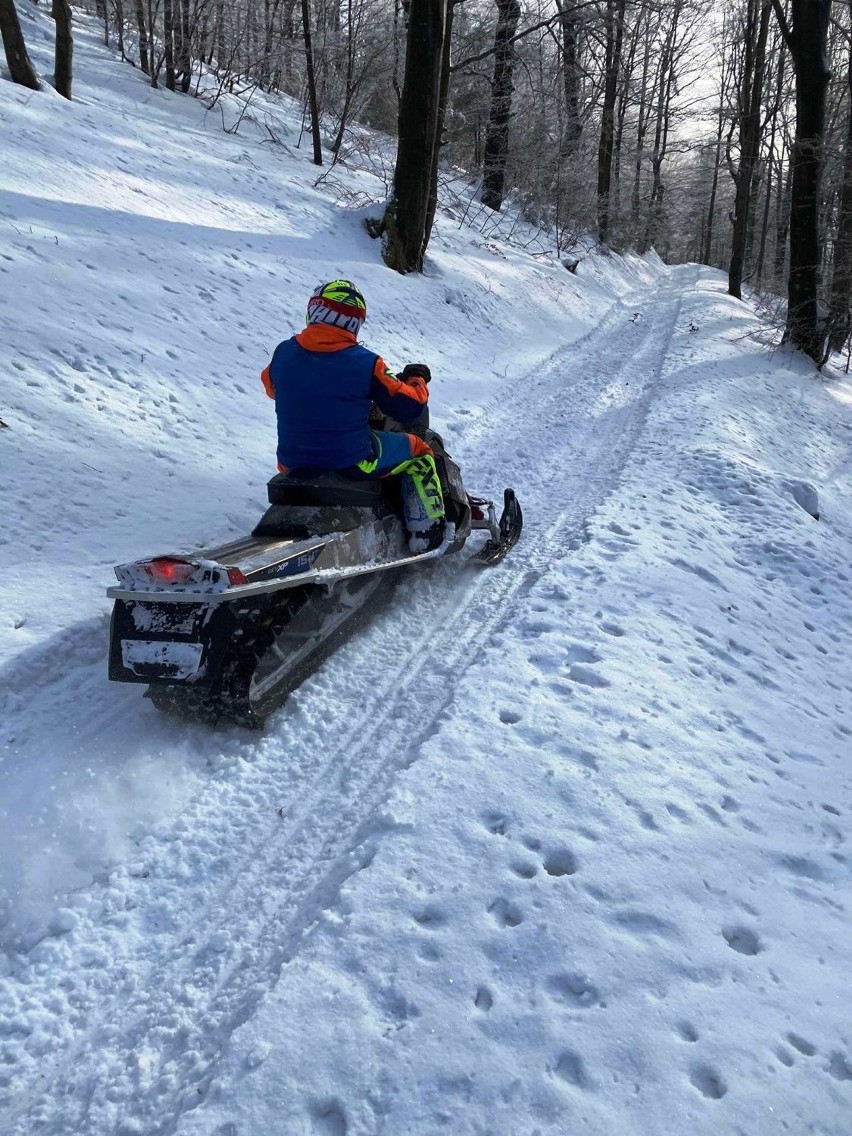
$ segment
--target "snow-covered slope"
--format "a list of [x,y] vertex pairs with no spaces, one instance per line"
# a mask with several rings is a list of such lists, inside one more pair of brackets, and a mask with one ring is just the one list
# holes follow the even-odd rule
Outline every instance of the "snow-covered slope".
[[[181,761],[173,760],[174,738],[132,691],[105,688],[103,656],[112,565],[159,551],[208,545],[250,530],[265,505],[265,482],[274,471],[275,421],[258,379],[276,344],[302,325],[307,296],[320,279],[354,276],[370,301],[365,340],[393,365],[424,358],[432,364],[434,418],[464,461],[463,429],[533,365],[588,330],[624,289],[655,277],[657,270],[642,262],[592,261],[576,277],[558,265],[489,241],[441,216],[428,278],[398,276],[385,269],[362,224],[363,213],[340,205],[342,190],[313,189],[318,172],[297,142],[298,107],[256,97],[251,106],[283,144],[271,146],[269,132],[245,118],[238,134],[224,134],[219,106],[208,114],[199,101],[150,89],[144,77],[94,44],[98,30],[83,21],[78,31],[75,101],[69,104],[47,88],[37,97],[4,81],[0,179],[0,354],[0,440],[3,474],[0,484],[0,663],[5,704],[0,740],[15,742],[17,761],[7,762],[5,796],[31,836],[15,844],[11,912],[18,925],[44,926],[56,884],[80,883],[118,854],[132,825],[174,808],[194,786],[193,773],[209,763],[209,742],[186,738]],[[26,30],[42,72],[49,75],[52,28],[34,8]],[[335,173],[333,180],[361,203],[385,192],[375,175]],[[93,784],[114,802],[107,815],[89,795]],[[119,722],[127,743],[117,761],[113,734]],[[42,762],[37,789],[30,783],[35,756]],[[234,123],[238,114],[226,101],[222,112]]]
[[[171,1134],[193,1136],[409,1133],[546,1134],[816,1133],[845,1136],[852,1130],[852,1032],[848,1024],[852,695],[850,611],[852,385],[816,380],[801,363],[758,346],[756,321],[711,271],[613,259],[585,262],[577,275],[441,219],[424,279],[390,276],[353,213],[315,179],[304,151],[225,133],[197,102],[152,90],[81,34],[75,104],[0,84],[0,354],[0,516],[0,858],[0,1132]],[[420,356],[435,364],[435,414],[475,488],[516,484],[528,525],[511,559],[491,573],[438,564],[408,581],[399,603],[329,661],[273,719],[264,738],[183,728],[161,721],[137,691],[105,683],[106,587],[111,564],[138,554],[230,535],[252,524],[272,462],[274,424],[255,377],[274,345],[296,327],[308,288],[338,273],[358,279],[372,308],[365,339],[393,363]],[[340,175],[353,192],[378,196],[381,186],[365,172]],[[291,112],[270,102],[279,132]]]

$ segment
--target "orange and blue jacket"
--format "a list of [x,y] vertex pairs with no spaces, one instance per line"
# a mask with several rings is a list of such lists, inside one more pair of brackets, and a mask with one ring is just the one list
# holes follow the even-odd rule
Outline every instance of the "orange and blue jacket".
[[279,344],[261,378],[267,394],[275,400],[278,428],[277,462],[285,468],[345,469],[371,457],[373,446],[368,422],[371,403],[376,403],[382,412],[404,424],[418,418],[428,400],[428,388],[420,377],[404,382],[394,377],[381,358],[358,343],[353,333],[328,325],[314,323],[295,336]]

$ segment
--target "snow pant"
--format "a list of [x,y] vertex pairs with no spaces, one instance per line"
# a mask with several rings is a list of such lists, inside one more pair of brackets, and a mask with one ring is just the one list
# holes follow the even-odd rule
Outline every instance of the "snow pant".
[[405,522],[410,533],[423,533],[445,516],[443,497],[433,454],[427,443],[413,434],[384,431],[371,431],[373,451],[372,456],[340,472],[354,479],[371,479],[400,474]]

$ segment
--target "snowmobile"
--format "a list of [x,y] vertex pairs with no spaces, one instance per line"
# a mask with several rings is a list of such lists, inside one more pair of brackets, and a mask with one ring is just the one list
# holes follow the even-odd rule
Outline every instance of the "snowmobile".
[[148,685],[147,695],[161,711],[213,725],[228,721],[255,729],[360,624],[388,599],[400,573],[414,565],[460,552],[475,529],[489,534],[473,561],[485,565],[498,564],[519,539],[523,516],[513,489],[506,489],[500,519],[492,501],[466,495],[458,467],[447,454],[439,435],[425,427],[424,435],[433,449],[444,496],[446,520],[440,546],[412,554],[404,523],[399,477],[359,482],[333,472],[297,471],[276,474],[268,483],[269,506],[250,536],[195,554],[166,554],[115,567],[118,584],[106,592],[115,601],[110,628],[109,679]]

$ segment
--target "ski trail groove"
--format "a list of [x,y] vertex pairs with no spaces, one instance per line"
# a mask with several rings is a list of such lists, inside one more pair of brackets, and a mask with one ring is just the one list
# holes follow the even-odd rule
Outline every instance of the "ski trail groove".
[[[0,1036],[15,1035],[15,1024],[40,1011],[38,1028],[21,1040],[19,1068],[0,1077],[0,1130],[12,1136],[56,1136],[73,1132],[171,1136],[183,1113],[202,1102],[228,1040],[296,956],[321,912],[333,904],[344,881],[367,864],[390,821],[380,815],[401,772],[415,761],[454,699],[458,676],[477,663],[491,636],[510,624],[517,604],[549,566],[584,539],[588,520],[614,487],[656,390],[678,316],[688,270],[674,270],[663,288],[611,309],[598,328],[492,403],[488,420],[470,424],[457,448],[468,482],[498,485],[501,467],[523,461],[519,495],[528,521],[524,537],[502,568],[476,571],[446,561],[406,583],[396,606],[339,651],[272,721],[270,734],[259,741],[234,735],[244,766],[230,782],[213,781],[169,831],[153,833],[141,841],[135,877],[118,870],[99,892],[94,886],[72,938],[47,940],[35,950],[21,981],[1,980]],[[510,438],[505,458],[490,457],[490,442]],[[626,317],[646,300],[648,316],[637,325]],[[57,994],[57,970],[65,966],[64,988]]]

